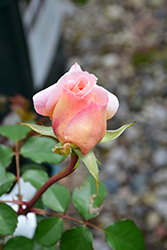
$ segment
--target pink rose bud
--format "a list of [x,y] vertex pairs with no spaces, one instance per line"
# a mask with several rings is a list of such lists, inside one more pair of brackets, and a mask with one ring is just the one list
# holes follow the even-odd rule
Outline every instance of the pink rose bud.
[[49,116],[52,121],[52,125],[54,133],[62,144],[67,143],[72,143],[81,149],[83,155],[87,153],[104,137],[106,130],[106,120],[112,117],[116,112],[119,105],[117,97],[102,87],[96,85],[97,79],[94,75],[81,70],[80,66],[76,62],[66,74],[61,77],[58,82],[47,88],[39,92],[33,96],[34,105],[36,112],[44,116]]

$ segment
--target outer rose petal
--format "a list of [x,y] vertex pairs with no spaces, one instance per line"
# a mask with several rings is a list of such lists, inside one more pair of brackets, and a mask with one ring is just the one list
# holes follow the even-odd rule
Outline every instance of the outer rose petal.
[[52,115],[46,110],[46,104],[48,101],[50,95],[54,88],[54,85],[51,85],[51,86],[37,93],[33,96],[34,107],[37,113],[38,113],[44,116],[48,116]]
[[117,97],[113,94],[109,92],[106,90],[108,93],[109,101],[107,105],[107,119],[109,119],[114,116],[117,111],[119,106],[119,102]]
[[[95,84],[94,91],[94,96],[95,102],[100,103],[98,104],[102,104],[106,102],[107,100],[107,108],[106,110],[107,114],[107,118],[105,119],[109,119],[114,116],[115,112],[116,113],[119,106],[119,102],[116,96],[108,91],[104,88],[100,86],[96,85]],[[107,94],[107,98],[106,96]]]
[[96,85],[94,87],[94,92],[93,99],[94,97],[94,102],[99,104],[101,105],[105,105],[107,104],[109,100],[108,93],[103,87]]
[[60,141],[62,143],[66,142],[65,137],[65,131],[68,124],[73,117],[83,109],[87,107],[89,105],[88,101],[84,98],[80,98],[75,95],[76,94],[66,89],[64,89],[63,94],[57,104],[54,109],[52,123],[53,130],[56,135]]
[[88,107],[84,109],[75,116],[69,123],[67,127],[65,132],[65,136],[66,142],[74,143],[76,145],[81,149],[83,155],[87,153],[104,137],[106,130],[106,106],[108,105],[100,105],[93,102],[91,102]]
[[75,63],[70,69],[69,72],[77,72],[81,71],[82,73],[82,70],[80,66],[80,65],[77,64],[79,63]]

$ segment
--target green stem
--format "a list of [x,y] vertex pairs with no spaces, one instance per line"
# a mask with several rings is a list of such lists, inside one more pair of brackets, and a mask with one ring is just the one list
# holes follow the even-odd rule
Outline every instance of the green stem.
[[69,175],[75,170],[75,166],[78,160],[78,156],[75,154],[71,154],[71,158],[69,166],[64,170],[53,176],[40,188],[32,199],[28,202],[27,207],[23,210],[21,210],[17,213],[22,214],[26,215],[31,209],[39,199],[46,190],[53,184],[63,178]]
[[[19,149],[19,142],[16,142],[15,145],[16,152],[15,153],[16,169],[17,176],[18,190],[18,200],[21,201],[22,199],[21,195],[20,180],[20,163],[19,158],[20,154]],[[22,207],[20,204],[19,209],[22,209]]]

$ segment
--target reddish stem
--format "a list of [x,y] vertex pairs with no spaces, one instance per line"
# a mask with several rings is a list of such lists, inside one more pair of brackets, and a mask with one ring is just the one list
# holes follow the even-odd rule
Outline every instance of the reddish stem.
[[23,209],[19,211],[18,210],[18,214],[22,214],[26,215],[31,209],[39,199],[46,190],[53,184],[63,178],[69,175],[75,170],[75,166],[78,160],[78,156],[75,154],[71,154],[71,156],[70,165],[64,170],[53,176],[40,188],[32,199],[28,202],[27,206],[23,211]]

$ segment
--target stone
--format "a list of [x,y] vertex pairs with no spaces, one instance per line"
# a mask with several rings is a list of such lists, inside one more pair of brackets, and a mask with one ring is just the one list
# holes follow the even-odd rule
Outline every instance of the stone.
[[146,219],[147,222],[150,228],[155,228],[158,224],[159,226],[160,220],[161,222],[161,217],[159,216],[157,212],[152,211],[152,212],[149,213]]
[[163,166],[167,164],[167,149],[165,147],[161,147],[159,148],[154,152],[153,157],[153,161],[156,166],[159,167]]
[[113,21],[121,20],[125,14],[125,12],[122,6],[120,5],[114,4],[110,4],[112,5],[108,5],[105,9],[104,12],[106,17]]
[[160,168],[158,172],[153,175],[153,180],[155,184],[156,184],[160,183],[165,182],[167,181],[167,169],[162,169]]
[[100,59],[104,67],[113,67],[117,66],[120,62],[119,58],[116,54],[112,53],[105,55],[100,58],[102,59]]
[[167,200],[162,198],[158,198],[160,199],[157,199],[155,204],[154,207],[159,214],[165,218],[166,221],[167,219],[167,211],[166,213],[167,209]]
[[112,194],[117,193],[119,186],[119,182],[113,179],[114,180],[110,179],[107,179],[103,181],[107,188],[109,194]]

